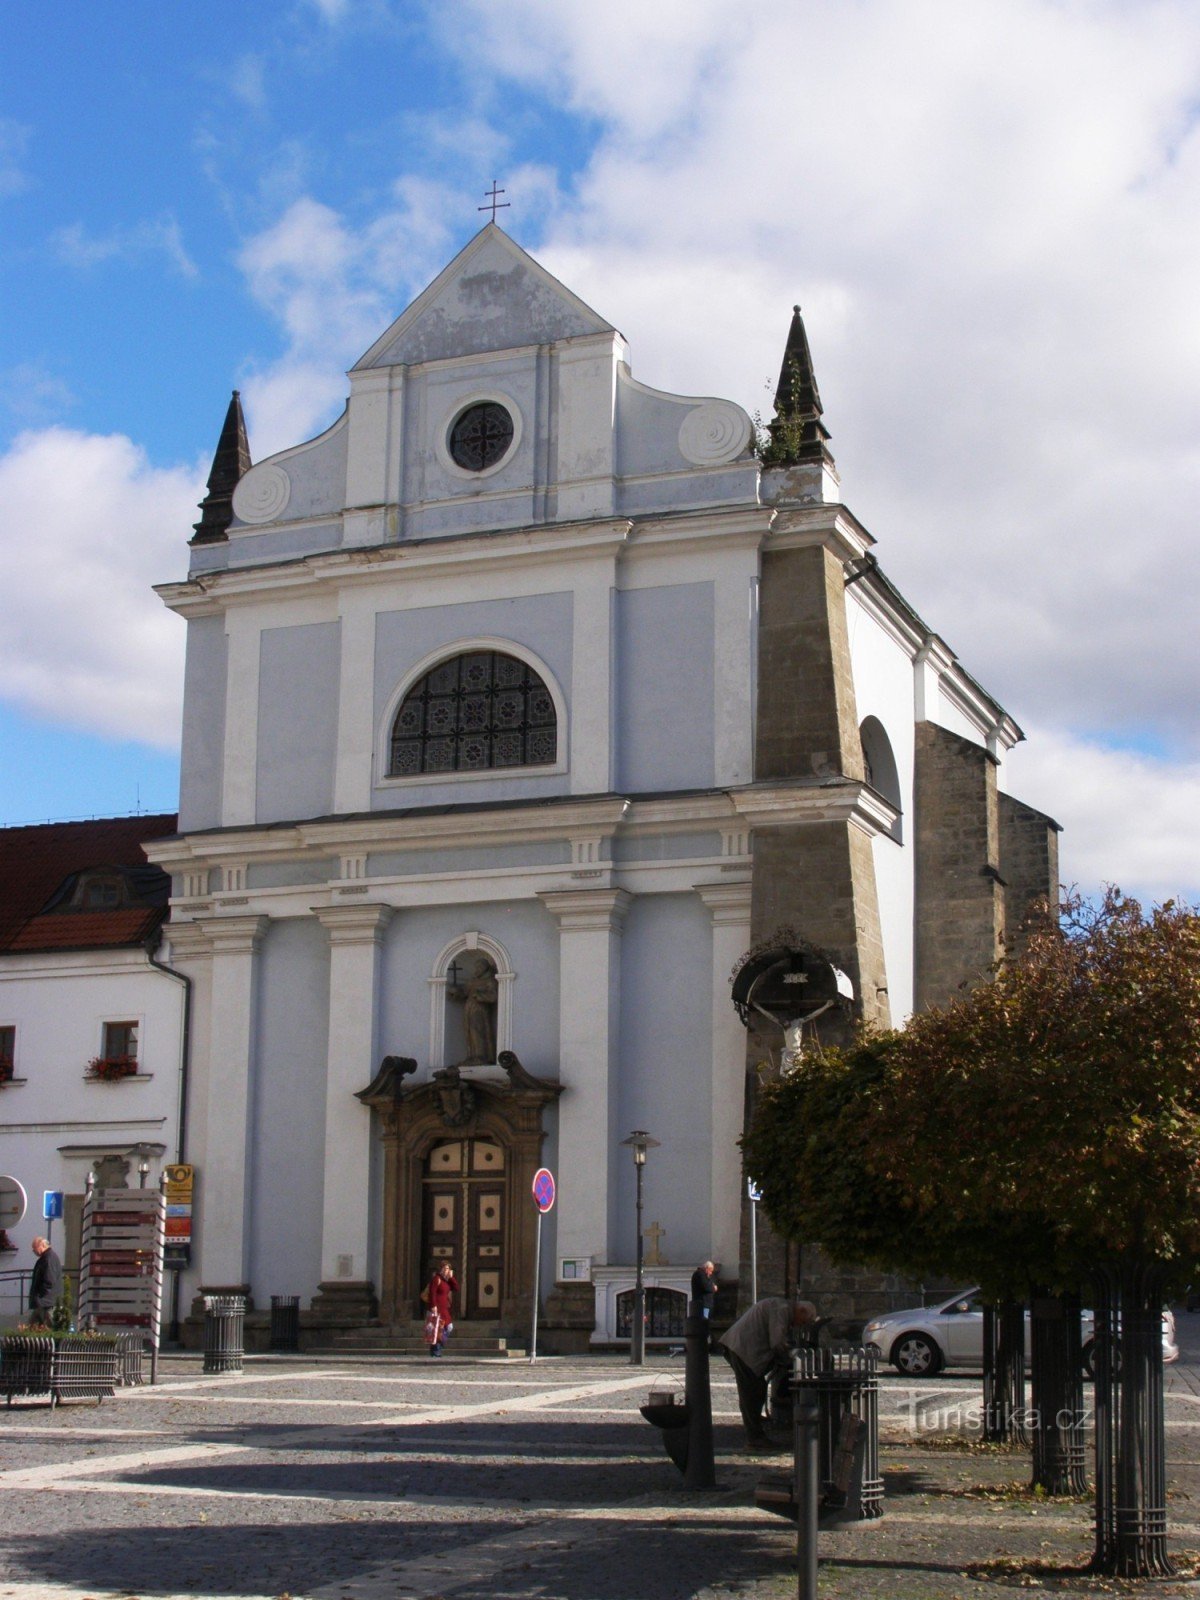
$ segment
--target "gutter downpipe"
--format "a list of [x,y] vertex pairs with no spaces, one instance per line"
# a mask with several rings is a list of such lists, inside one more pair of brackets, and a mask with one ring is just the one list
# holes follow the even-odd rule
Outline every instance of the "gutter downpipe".
[[[175,1164],[184,1163],[186,1144],[193,982],[189,976],[157,959],[155,952],[160,946],[164,935],[161,927],[144,942],[143,948],[150,965],[182,984],[184,988],[183,1024],[180,1049],[179,1086]],[[180,1272],[177,1268],[172,1275],[171,1306],[169,1336],[173,1343],[179,1343],[179,1318]]]

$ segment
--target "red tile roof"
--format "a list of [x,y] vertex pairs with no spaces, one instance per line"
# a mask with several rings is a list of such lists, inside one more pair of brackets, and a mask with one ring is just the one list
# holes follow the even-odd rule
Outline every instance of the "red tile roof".
[[85,869],[103,866],[146,867],[142,842],[175,834],[178,820],[173,813],[0,829],[0,952],[77,948],[118,947],[140,943],[166,918],[167,906],[139,906],[68,914],[59,908],[43,917],[40,913],[68,877]]

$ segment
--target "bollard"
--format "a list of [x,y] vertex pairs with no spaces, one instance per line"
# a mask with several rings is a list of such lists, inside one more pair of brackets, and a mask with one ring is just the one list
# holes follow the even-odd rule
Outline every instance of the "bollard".
[[716,1487],[709,1359],[710,1324],[702,1315],[690,1315],[685,1322],[685,1404],[688,1411],[688,1445],[684,1476],[685,1487],[692,1489],[705,1489]]
[[240,1295],[224,1296],[210,1296],[205,1298],[204,1349],[203,1372],[207,1374],[243,1371],[243,1341],[245,1297]]
[[272,1295],[271,1299],[269,1348],[273,1351],[295,1352],[299,1351],[299,1296],[278,1296]]
[[819,1397],[814,1387],[799,1387],[793,1393],[793,1420],[795,1475],[794,1491],[797,1509],[797,1546],[798,1600],[817,1600],[818,1570],[817,1547],[819,1483]]

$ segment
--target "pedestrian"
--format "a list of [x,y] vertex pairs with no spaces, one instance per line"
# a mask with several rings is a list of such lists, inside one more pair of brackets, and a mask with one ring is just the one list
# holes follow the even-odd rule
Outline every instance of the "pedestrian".
[[63,1282],[63,1272],[61,1260],[45,1237],[37,1237],[32,1240],[32,1249],[37,1259],[32,1270],[28,1297],[29,1321],[32,1326],[50,1326],[51,1314],[62,1292]]
[[766,1430],[763,1414],[768,1392],[768,1378],[774,1363],[788,1357],[793,1330],[815,1328],[818,1319],[815,1305],[806,1301],[793,1301],[780,1297],[769,1297],[759,1301],[735,1322],[719,1341],[723,1354],[733,1369],[747,1445],[752,1450],[772,1449],[773,1445]]
[[692,1312],[699,1315],[710,1320],[715,1301],[718,1285],[715,1275],[715,1264],[710,1260],[706,1260],[692,1274],[691,1285]]
[[431,1357],[441,1357],[446,1338],[453,1328],[452,1318],[453,1296],[458,1287],[450,1262],[444,1260],[434,1268],[426,1292],[429,1311],[426,1326],[433,1324],[430,1351]]

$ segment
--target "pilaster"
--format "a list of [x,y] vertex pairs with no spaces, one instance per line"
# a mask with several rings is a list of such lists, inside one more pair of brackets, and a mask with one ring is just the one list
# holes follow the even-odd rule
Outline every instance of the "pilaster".
[[248,1200],[250,1189],[251,1076],[254,1070],[254,1041],[258,954],[269,919],[263,916],[237,915],[204,920],[202,930],[211,950],[211,998],[205,1099],[205,1145],[198,1185],[199,1217],[198,1240],[202,1282],[208,1285],[245,1283],[248,1275]]
[[558,1204],[557,1255],[590,1258],[595,1265],[608,1261],[611,1162],[617,1135],[615,1124],[620,981],[620,932],[632,897],[621,889],[597,888],[540,893],[539,897],[560,928],[560,1079],[564,1087],[559,1113],[558,1166],[563,1178]]
[[328,933],[330,966],[321,1268],[322,1288],[340,1281],[365,1284],[369,1278],[370,1111],[356,1099],[356,1094],[375,1072],[378,965],[384,931],[393,914],[390,906],[370,903],[318,908],[314,913]]
[[227,654],[224,761],[222,787],[221,821],[224,827],[250,825],[256,822],[257,747],[261,633],[257,619],[236,608],[229,611],[226,618]]
[[335,815],[369,811],[375,748],[374,703],[374,668],[376,599],[370,588],[344,590],[341,605],[339,697],[333,807]]
[[695,890],[712,918],[712,1049],[711,1068],[712,1162],[709,1235],[711,1256],[722,1265],[722,1275],[734,1276],[738,1270],[739,1231],[742,1165],[738,1141],[743,1129],[744,1076],[746,1047],[745,1033],[732,1003],[730,977],[736,963],[750,945],[751,885],[748,881],[698,885]]
[[614,758],[613,745],[613,617],[614,561],[607,557],[582,569],[575,583],[573,614],[573,653],[571,739],[572,792],[588,794],[607,794],[613,787]]

